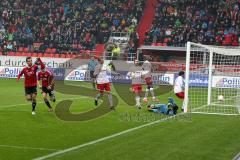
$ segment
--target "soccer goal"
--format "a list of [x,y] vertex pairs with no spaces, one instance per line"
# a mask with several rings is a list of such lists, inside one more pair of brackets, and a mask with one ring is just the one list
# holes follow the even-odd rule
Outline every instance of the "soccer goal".
[[186,66],[185,81],[185,111],[196,113],[212,114],[233,115],[240,115],[240,47],[225,47],[205,45],[188,42],[187,45]]

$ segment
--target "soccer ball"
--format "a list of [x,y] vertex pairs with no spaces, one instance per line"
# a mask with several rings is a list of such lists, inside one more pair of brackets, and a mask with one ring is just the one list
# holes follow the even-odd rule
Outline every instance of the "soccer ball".
[[223,95],[219,95],[218,97],[218,101],[223,101],[224,100],[224,96]]

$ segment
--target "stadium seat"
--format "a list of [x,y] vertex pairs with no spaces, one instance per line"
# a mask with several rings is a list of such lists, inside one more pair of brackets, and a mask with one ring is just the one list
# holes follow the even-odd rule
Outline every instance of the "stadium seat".
[[60,54],[60,56],[58,57],[62,58],[66,58],[66,55],[64,54]]
[[71,58],[71,55],[70,54],[66,54],[66,58]]
[[18,52],[23,52],[23,47],[19,47],[18,50]]
[[27,51],[26,56],[30,56],[31,58],[32,54],[33,53],[28,52]]
[[47,53],[51,53],[52,49],[51,48],[47,48],[45,52]]
[[239,45],[238,41],[233,41],[232,46],[239,46]]
[[43,53],[38,53],[38,57],[43,57]]
[[51,51],[51,53],[56,53],[56,48],[52,48]]
[[15,56],[15,52],[10,51],[10,53],[9,51],[7,55],[10,56]]
[[20,52],[16,52],[15,56],[22,56],[22,53]]
[[59,58],[59,54],[55,53],[52,53],[52,56],[55,58]]
[[55,54],[54,53],[50,53],[50,57],[55,57]]
[[157,43],[157,46],[163,46],[163,44],[161,43]]
[[167,43],[162,43],[162,46],[167,46]]
[[32,52],[32,57],[38,57],[38,54],[34,52],[33,54]]
[[70,58],[74,58],[76,56],[72,54],[67,54],[67,56],[65,57]]
[[44,53],[44,57],[51,57],[51,54],[48,53]]
[[23,52],[29,52],[28,48],[26,46],[24,49],[23,47]]
[[22,55],[20,56],[27,56],[27,53],[26,52],[22,52]]
[[151,46],[157,46],[157,43],[152,43]]

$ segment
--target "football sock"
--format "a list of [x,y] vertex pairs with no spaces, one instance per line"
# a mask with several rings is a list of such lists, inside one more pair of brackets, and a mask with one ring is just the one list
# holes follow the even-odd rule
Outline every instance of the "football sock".
[[136,102],[136,105],[139,106],[140,106],[140,96],[138,94],[135,98]]
[[144,98],[147,98],[148,97],[149,89],[146,89],[145,96]]
[[113,105],[113,101],[112,94],[108,94],[108,98],[110,106],[112,107]]
[[155,97],[154,90],[153,88],[150,88],[150,90],[152,97]]
[[36,101],[33,101],[32,104],[32,110],[34,113],[36,106]]
[[45,103],[48,107],[48,108],[52,108],[49,101],[46,99],[44,99]]
[[95,98],[95,100],[97,100],[103,95],[100,93],[98,93]]

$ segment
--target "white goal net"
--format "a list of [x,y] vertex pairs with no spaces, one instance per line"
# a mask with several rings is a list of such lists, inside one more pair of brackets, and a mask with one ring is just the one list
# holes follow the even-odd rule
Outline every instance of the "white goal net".
[[240,47],[228,47],[212,46],[199,44],[188,42],[187,45],[186,70],[185,77],[185,111],[196,113],[214,114],[233,115],[240,115]]

